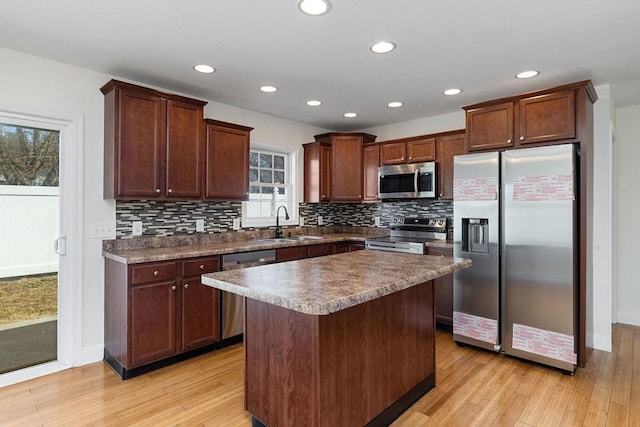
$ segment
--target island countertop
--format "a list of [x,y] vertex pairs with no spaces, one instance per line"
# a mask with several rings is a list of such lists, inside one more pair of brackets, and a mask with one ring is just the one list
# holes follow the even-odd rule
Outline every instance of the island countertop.
[[360,251],[242,269],[211,273],[202,275],[202,283],[225,291],[299,312],[314,315],[327,315],[420,284],[471,266],[471,261],[465,259],[364,250]]

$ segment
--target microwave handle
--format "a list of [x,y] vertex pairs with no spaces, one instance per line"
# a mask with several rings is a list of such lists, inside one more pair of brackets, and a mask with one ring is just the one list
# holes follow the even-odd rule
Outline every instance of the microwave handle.
[[419,171],[420,170],[416,169],[414,175],[414,192],[417,194],[419,191],[418,185]]

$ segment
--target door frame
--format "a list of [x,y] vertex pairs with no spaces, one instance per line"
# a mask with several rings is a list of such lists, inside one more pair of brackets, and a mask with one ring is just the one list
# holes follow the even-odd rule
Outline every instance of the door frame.
[[[83,185],[84,119],[82,115],[65,114],[21,108],[0,107],[0,121],[14,123],[20,125],[60,130],[60,184],[59,188],[60,212],[60,236],[66,236],[66,256],[59,256],[58,287],[57,360],[0,375],[0,387],[16,383],[80,365],[82,357],[82,282],[83,212]],[[55,245],[51,241],[52,250]]]

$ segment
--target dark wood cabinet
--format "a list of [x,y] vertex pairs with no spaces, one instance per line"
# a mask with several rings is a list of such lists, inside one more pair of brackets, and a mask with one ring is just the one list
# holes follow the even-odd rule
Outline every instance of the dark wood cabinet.
[[351,252],[365,249],[365,242],[363,241],[350,241],[348,245],[348,252]]
[[437,150],[438,194],[438,198],[444,200],[453,200],[453,168],[454,164],[453,160],[456,155],[465,154],[465,132],[464,130],[454,133],[437,137]]
[[129,339],[130,357],[129,366],[133,367],[138,366],[168,357],[176,354],[177,349],[176,330],[176,306],[178,299],[178,285],[176,281],[161,281],[148,283],[131,287],[129,291],[131,321],[130,325],[131,331]]
[[375,136],[361,133],[330,133],[315,136],[316,142],[303,145],[305,157],[304,164],[305,169],[304,198],[306,203],[329,202],[362,202],[364,190],[363,177],[364,173],[363,152],[363,145],[375,142]]
[[[443,276],[434,280],[434,299],[436,323],[440,328],[450,330],[453,325],[453,274],[448,274],[450,275]],[[453,257],[453,250],[451,249],[427,248],[427,255],[449,257]]]
[[404,138],[385,142],[380,144],[380,161],[381,165],[389,165],[411,163],[427,162],[436,160],[436,140],[434,137],[416,136],[418,137]]
[[362,138],[358,136],[334,136],[332,139],[332,151],[331,162],[332,166],[331,183],[331,197],[333,202],[360,202],[363,198],[363,165]]
[[363,201],[378,201],[378,168],[380,165],[380,147],[376,144],[372,145],[365,145],[363,148],[363,182],[364,188],[363,197]]
[[100,89],[105,96],[104,157],[104,198],[127,199],[151,198],[156,199],[185,199],[200,198],[202,194],[203,142],[203,108],[206,102],[164,93],[127,83],[112,80]]
[[276,249],[276,262],[283,262],[296,260],[303,259],[307,258],[307,246],[295,246],[293,247],[280,248]]
[[494,150],[526,147],[530,145],[544,145],[579,142],[577,131],[576,107],[577,103],[577,92],[585,87],[585,82],[577,83],[469,106],[463,107],[466,111],[467,151],[474,151]]
[[305,203],[310,203],[329,202],[331,199],[331,145],[324,143],[315,142],[303,145],[304,151],[304,199]]
[[323,243],[319,244],[315,244],[307,246],[307,257],[309,258],[322,256],[331,255],[337,252],[335,250],[337,243]]
[[250,133],[253,128],[214,120],[206,119],[206,149],[205,186],[205,198],[210,199],[235,200],[248,200],[249,190],[249,167]]
[[219,290],[200,284],[200,274],[219,271],[219,256],[128,265],[108,259],[105,260],[105,359],[123,378],[127,378],[130,370],[218,342],[220,338],[219,313]]
[[572,140],[576,137],[575,120],[575,91],[564,91],[554,93],[529,97],[518,101],[518,142],[522,145],[564,140]]
[[470,152],[474,151],[504,149],[514,146],[513,135],[513,128],[514,108],[512,102],[505,103],[467,110],[466,115],[467,149]]

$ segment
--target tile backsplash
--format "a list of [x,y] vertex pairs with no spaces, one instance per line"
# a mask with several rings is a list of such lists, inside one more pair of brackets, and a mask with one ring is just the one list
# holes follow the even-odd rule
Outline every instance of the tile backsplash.
[[[242,202],[196,201],[116,201],[116,239],[131,238],[132,221],[143,221],[143,236],[157,237],[196,234],[196,220],[201,219],[205,220],[205,233],[233,232],[233,219],[241,218]],[[345,226],[374,227],[374,217],[380,217],[380,226],[388,226],[392,217],[401,216],[453,217],[452,203],[448,201],[417,199],[416,200],[398,201],[364,204],[312,204],[300,203],[299,213],[305,222],[305,226],[318,226],[318,217],[322,216],[324,226]]]

